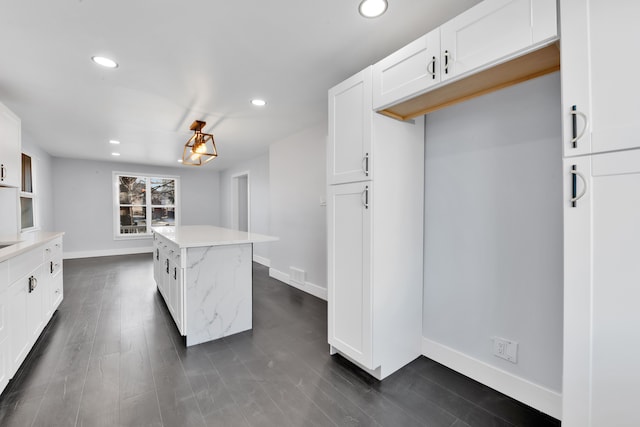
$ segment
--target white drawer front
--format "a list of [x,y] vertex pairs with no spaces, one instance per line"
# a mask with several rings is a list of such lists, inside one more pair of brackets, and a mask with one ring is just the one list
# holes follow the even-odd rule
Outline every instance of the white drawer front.
[[43,262],[43,254],[44,250],[41,246],[37,248],[8,260],[9,266],[9,283],[12,283],[26,275],[26,274],[31,272]]

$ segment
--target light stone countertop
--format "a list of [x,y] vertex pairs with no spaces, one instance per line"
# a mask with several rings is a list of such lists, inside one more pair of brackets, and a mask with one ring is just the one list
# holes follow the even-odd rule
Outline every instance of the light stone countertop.
[[60,236],[64,235],[64,232],[53,232],[38,231],[34,232],[29,232],[17,235],[7,236],[0,236],[0,246],[7,244],[11,245],[0,249],[0,262],[7,260],[30,250],[40,245],[42,245]]
[[159,227],[154,227],[153,231],[175,243],[181,248],[186,248],[254,243],[270,242],[279,240],[278,237],[264,235],[256,233],[249,233],[242,231],[213,226],[207,225],[195,225],[193,226]]

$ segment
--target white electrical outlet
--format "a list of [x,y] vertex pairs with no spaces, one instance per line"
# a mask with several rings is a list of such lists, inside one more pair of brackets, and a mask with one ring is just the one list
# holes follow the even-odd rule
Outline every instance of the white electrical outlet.
[[509,361],[513,363],[517,363],[517,357],[518,343],[504,338],[497,337],[493,337],[493,354],[498,357],[502,358]]

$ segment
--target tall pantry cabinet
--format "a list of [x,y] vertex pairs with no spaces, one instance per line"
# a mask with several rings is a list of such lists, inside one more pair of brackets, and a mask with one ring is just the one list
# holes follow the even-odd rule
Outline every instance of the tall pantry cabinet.
[[640,390],[640,145],[640,105],[637,100],[637,73],[640,63],[637,55],[631,54],[640,35],[637,19],[640,14],[640,4],[634,1],[608,2],[604,0],[564,0],[560,2],[565,193],[564,210],[564,242],[565,288],[564,303],[563,427],[640,426],[640,416],[637,405]]
[[421,355],[423,238],[424,118],[410,122],[401,122],[373,113],[372,106],[371,66],[329,90],[328,175],[327,206],[328,210],[328,339],[332,353],[340,353],[378,379],[382,379]]

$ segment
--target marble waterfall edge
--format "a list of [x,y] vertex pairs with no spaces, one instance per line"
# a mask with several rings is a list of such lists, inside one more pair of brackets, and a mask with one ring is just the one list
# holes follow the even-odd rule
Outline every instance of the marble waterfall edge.
[[187,328],[186,332],[187,346],[193,345],[252,329],[252,243],[245,244],[187,248],[186,296],[187,314]]

